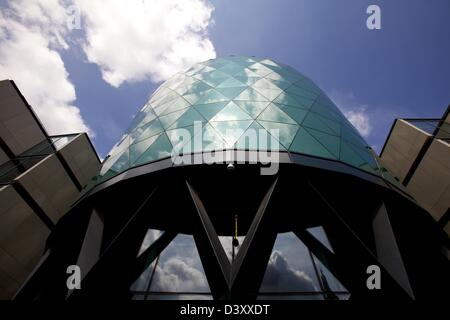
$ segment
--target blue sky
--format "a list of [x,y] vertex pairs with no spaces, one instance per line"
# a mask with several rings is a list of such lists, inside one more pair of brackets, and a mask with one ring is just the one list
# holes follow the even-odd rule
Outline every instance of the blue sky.
[[[100,17],[94,1],[73,0],[81,11],[81,29],[72,31],[65,29],[61,7],[72,1],[47,0],[23,1],[24,8],[18,9],[6,1],[2,0],[0,21],[0,78],[14,79],[46,125],[53,132],[90,128],[94,144],[100,156],[104,157],[126,128],[134,115],[143,105],[162,80],[178,69],[210,56],[249,55],[269,58],[292,66],[309,77],[326,92],[345,113],[363,122],[365,139],[379,152],[395,117],[440,117],[450,102],[450,0],[399,0],[395,1],[331,0],[277,0],[213,1],[200,3],[196,0],[183,1],[187,7],[177,11],[180,15],[161,18],[173,0],[165,6],[156,7],[152,0],[147,0],[150,10],[160,14],[141,14],[139,9],[126,11],[117,4],[116,11],[106,7]],[[368,30],[366,26],[366,9],[372,3],[381,8],[381,30]],[[48,19],[44,21],[33,15],[35,11],[31,3],[35,3]],[[146,34],[132,31],[139,27],[139,18],[146,29],[149,41],[144,41]],[[120,39],[121,30],[127,30],[126,38]],[[52,28],[46,28],[48,21],[52,21]],[[35,46],[25,50],[35,40]],[[169,36],[158,38],[158,33]],[[31,75],[28,70],[39,70]],[[53,90],[41,89],[48,85]],[[21,54],[10,53],[20,49]],[[46,106],[49,99],[55,103]],[[42,50],[32,49],[42,45]],[[41,61],[48,61],[44,68]],[[54,118],[62,110],[60,118]]]

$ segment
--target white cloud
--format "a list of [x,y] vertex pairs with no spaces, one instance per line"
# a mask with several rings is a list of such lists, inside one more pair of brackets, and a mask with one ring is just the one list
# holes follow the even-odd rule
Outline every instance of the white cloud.
[[208,2],[200,0],[135,0],[131,1],[115,0],[108,1],[107,6],[103,0],[73,0],[80,9],[83,17],[83,26],[86,38],[83,47],[89,62],[97,64],[100,68],[104,80],[116,88],[126,81],[132,82],[149,79],[153,81],[161,81],[197,62],[216,57],[214,47],[206,34],[207,28],[212,22],[213,7]]
[[[197,62],[215,57],[215,49],[206,34],[208,26],[213,22],[211,16],[214,8],[208,2],[201,0],[134,0],[130,1],[112,0],[107,3],[99,0],[10,0],[5,8],[0,8],[0,79],[13,79],[46,127],[50,134],[55,134],[82,131],[93,133],[85,122],[75,104],[76,98],[75,88],[71,82],[60,53],[75,43],[81,44],[89,62],[97,64],[105,81],[116,87],[126,81],[130,82],[144,80],[161,81]],[[80,9],[83,32],[76,40],[67,25],[68,19],[67,9],[74,4]]]
[[371,119],[368,110],[368,106],[357,103],[356,99],[353,93],[344,93],[337,91],[331,91],[330,97],[335,103],[346,117],[359,132],[363,137],[367,137],[371,134],[372,128]]
[[10,79],[14,80],[50,134],[58,134],[84,131],[93,134],[81,116],[80,111],[74,104],[76,99],[75,88],[68,78],[68,74],[58,50],[67,48],[67,43],[63,40],[68,31],[65,25],[65,9],[58,0],[40,0],[30,1],[20,0],[9,3],[9,8],[0,9],[0,79]]

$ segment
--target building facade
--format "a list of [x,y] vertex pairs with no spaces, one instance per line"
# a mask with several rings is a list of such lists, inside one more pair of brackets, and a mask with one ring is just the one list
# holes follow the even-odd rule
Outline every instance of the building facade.
[[[447,257],[443,253],[445,235],[436,223],[380,161],[374,152],[324,92],[309,79],[290,67],[270,60],[251,57],[229,57],[206,61],[174,76],[159,87],[106,158],[99,173],[64,217],[60,219],[48,240],[48,252],[15,299],[129,299],[148,300],[171,299],[375,299],[403,299],[428,298],[430,290],[445,297],[449,281]],[[68,266],[75,266],[80,276],[80,289],[67,288]],[[382,279],[382,290],[373,290],[366,283],[373,267]]]
[[395,174],[410,193],[432,216],[444,229],[449,236],[450,233],[450,110],[450,105],[441,119],[396,119],[380,155],[381,160],[389,170]]
[[69,209],[84,187],[99,170],[100,162],[86,134],[83,133],[53,136],[49,136],[12,80],[0,81],[0,249],[0,299],[11,299],[20,288],[46,251],[46,240],[59,220]]

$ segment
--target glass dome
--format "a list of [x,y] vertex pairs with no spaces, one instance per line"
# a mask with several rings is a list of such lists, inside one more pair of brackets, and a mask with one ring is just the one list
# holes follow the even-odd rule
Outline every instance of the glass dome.
[[[175,148],[192,144],[191,151],[196,152],[230,149],[245,150],[278,150],[284,152],[296,153],[338,161],[372,173],[379,174],[379,169],[373,153],[358,132],[320,88],[315,85],[311,80],[290,67],[270,60],[251,57],[233,57],[214,59],[197,64],[185,71],[175,75],[160,86],[141,110],[135,117],[128,129],[111,151],[103,165],[100,175],[103,179],[113,176],[130,168],[170,157]],[[255,129],[268,131],[278,129],[279,134],[276,146],[265,141],[250,142],[244,138],[246,131]],[[194,145],[195,135],[194,122],[201,123],[202,145]],[[182,131],[188,130],[192,135],[191,141],[179,138]]]

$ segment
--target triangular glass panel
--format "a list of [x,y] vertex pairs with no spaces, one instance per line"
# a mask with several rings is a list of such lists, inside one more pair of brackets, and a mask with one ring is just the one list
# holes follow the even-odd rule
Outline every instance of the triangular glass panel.
[[326,106],[320,103],[315,102],[312,106],[310,110],[318,114],[327,119],[329,119],[335,121],[341,121],[341,116],[337,113],[333,111],[332,110],[329,106]]
[[353,147],[345,141],[341,140],[340,159],[342,161],[356,167],[360,167],[363,166],[366,162],[359,154],[354,151]]
[[286,92],[289,93],[312,100],[315,100],[317,97],[319,95],[310,91],[295,85],[295,84],[286,89]]
[[364,140],[363,139],[358,136],[360,135],[353,133],[355,132],[348,127],[349,126],[343,125],[341,128],[341,137],[347,141],[359,147],[364,148],[365,148],[366,144]]
[[181,95],[184,94],[185,91],[189,89],[189,86],[199,81],[195,78],[190,76],[186,76],[182,82],[180,83],[175,87],[172,89]]
[[268,79],[277,80],[282,80],[287,81],[291,83],[293,83],[299,80],[298,77],[294,76],[289,73],[285,72],[282,72],[285,70],[280,70],[271,73],[265,77]]
[[132,164],[150,147],[156,140],[159,136],[158,134],[150,137],[134,144],[130,145],[130,161]]
[[283,90],[287,89],[289,87],[292,85],[291,83],[287,81],[282,79],[278,80],[268,79],[266,78],[267,81],[269,81],[280,89]]
[[[311,259],[309,250],[297,236],[292,232],[278,234],[274,245],[272,251],[260,289],[260,294],[265,293],[297,292],[300,293],[305,292],[309,293],[320,292],[320,285],[315,270],[314,265]],[[315,295],[311,294],[310,299],[322,299],[320,295]]]
[[210,122],[211,126],[213,126],[223,138],[227,144],[228,147],[232,147],[235,143],[245,131],[251,124],[254,120],[247,120],[245,121],[230,121]]
[[190,106],[190,105],[184,98],[180,97],[179,98],[168,103],[168,107],[164,109],[164,111],[158,114],[158,116],[162,116],[176,111],[184,109]]
[[272,101],[275,103],[291,106],[291,107],[304,108],[300,104],[296,99],[294,99],[293,95],[289,95],[283,92],[276,98]]
[[218,70],[216,70],[211,72],[206,73],[202,73],[198,75],[195,76],[196,78],[201,80],[209,85],[213,87],[215,87],[229,77],[230,76]]
[[229,63],[219,68],[217,69],[231,76],[241,71],[244,68],[240,65],[232,62],[229,62]]
[[183,127],[190,126],[194,125],[195,122],[206,122],[206,121],[196,109],[191,107],[168,128],[170,129],[181,128]]
[[225,96],[216,90],[214,89],[213,89],[203,93],[205,94],[196,101],[196,104],[206,104],[216,102],[224,101],[228,101],[229,99]]
[[298,106],[303,107],[301,108],[310,109],[314,102],[314,100],[300,96],[294,94],[290,94],[291,97],[295,99],[298,103]]
[[258,116],[257,120],[278,122],[283,123],[292,124],[296,124],[298,123],[291,118],[284,112],[275,105],[272,103]]
[[257,74],[262,77],[264,77],[273,72],[273,71],[262,64],[260,63],[256,63],[252,65],[247,67],[249,69]]
[[236,63],[246,68],[247,67],[257,62],[257,60],[256,58],[244,57],[228,57],[227,59]]
[[248,129],[244,133],[235,144],[234,148],[238,150],[244,150],[275,151],[286,151],[286,148],[260,124],[255,120]]
[[[160,254],[150,287],[149,294],[149,298],[152,299],[152,292],[159,293],[164,292],[168,293],[185,292],[198,292],[209,293],[210,289],[194,239],[192,235],[179,234],[175,238]],[[188,270],[189,274],[185,274]],[[156,294],[155,298],[159,297]]]
[[246,89],[246,87],[242,87],[234,87],[220,88],[216,88],[216,90],[223,94],[225,96],[230,99],[233,99]]
[[320,143],[313,137],[303,128],[300,128],[297,133],[297,134],[290,147],[290,151],[298,152],[300,153],[327,158],[336,159],[336,157],[330,152]]
[[109,172],[110,174],[114,175],[123,171],[129,168],[130,165],[129,160],[129,153],[128,149],[122,151],[122,152],[110,157],[109,158],[105,160],[100,171],[100,175],[104,176],[105,175]]
[[234,121],[247,120],[251,120],[252,118],[245,112],[240,108],[233,102],[230,102],[219,112],[209,121]]
[[230,102],[228,101],[221,101],[223,102],[209,103],[211,104],[195,105],[194,107],[205,119],[209,121],[212,118],[220,111]]
[[152,229],[148,229],[146,234],[144,238],[138,253],[137,256],[139,256],[153,244],[164,232],[160,230]]
[[202,149],[198,150],[196,145],[194,152],[204,151],[209,152],[207,151],[218,150],[222,150],[226,149],[227,146],[225,141],[224,140],[216,130],[215,130],[209,123],[204,126],[202,134]]
[[184,94],[183,97],[192,105],[197,104],[197,102],[205,96],[212,92],[214,92],[212,88],[208,86],[209,88],[209,89],[197,91],[189,93]]
[[156,108],[176,99],[179,98],[179,94],[174,91],[170,90],[166,93],[166,95],[157,100],[153,102],[151,102],[152,106],[156,109]]
[[234,100],[235,103],[241,108],[249,114],[254,119],[256,119],[261,112],[268,106],[269,102],[267,101],[263,102],[253,101],[247,101],[241,100],[243,101]]
[[191,126],[165,131],[173,147],[173,153],[178,154],[190,154],[193,149],[191,146],[191,141],[194,135],[194,127],[192,124]]
[[244,69],[234,75],[234,78],[238,79],[238,77],[241,78],[256,78],[260,79],[262,77],[256,73],[252,71],[247,68]]
[[156,119],[151,122],[143,126],[138,128],[130,134],[131,142],[134,143],[141,141],[159,133],[163,131],[163,129],[159,120],[157,119]]
[[338,159],[339,158],[340,142],[340,138],[336,136],[327,134],[319,131],[314,130],[309,128],[305,128],[308,132],[324,146]]
[[[267,140],[270,141],[270,135],[265,128],[260,125],[257,121],[254,121],[243,134],[234,145],[234,149],[241,150],[270,150],[266,147],[268,146]],[[265,132],[261,132],[262,129]],[[261,141],[265,139],[267,141]],[[260,147],[264,146],[264,148]]]
[[274,103],[277,107],[287,114],[299,124],[301,124],[303,121],[305,117],[308,112],[309,111],[304,109],[298,108],[296,108],[285,105],[279,104]]
[[148,163],[157,160],[165,158],[170,156],[173,148],[166,134],[162,133],[155,142],[153,142],[149,148],[132,164],[137,165]]
[[323,245],[329,250],[333,253],[334,253],[334,251],[322,226],[317,226],[319,227],[314,227],[306,229],[306,231],[310,234]]
[[211,89],[211,86],[208,85],[202,81],[197,80],[197,81],[188,85],[177,88],[175,91],[184,96],[186,95],[197,94],[198,92],[202,92]]
[[275,89],[257,88],[255,88],[255,90],[262,94],[265,97],[270,101],[271,101],[278,97],[283,91],[282,90],[277,88]]
[[260,64],[265,64],[263,65],[270,67],[268,66],[273,66],[278,67],[280,66],[273,61],[268,59],[264,59],[258,62],[262,63]]
[[319,116],[311,112],[310,111],[301,125],[310,128],[327,133],[332,135],[335,133],[331,129],[320,120]]
[[304,88],[311,91],[317,93],[315,94],[319,94],[321,93],[321,89],[316,86],[311,80],[305,77],[302,81],[297,82],[296,85]]
[[185,108],[187,109],[180,110],[169,114],[164,116],[159,117],[160,122],[164,129],[166,129],[171,126],[174,122],[186,112],[189,108]]
[[252,87],[254,88],[258,88],[276,90],[282,90],[270,81],[264,78],[263,78],[253,84]]
[[[297,125],[274,122],[264,121],[258,120],[259,123],[276,139],[287,149],[288,149],[294,138],[300,126]],[[275,133],[278,132],[278,135]]]
[[320,120],[326,124],[334,133],[336,135],[340,135],[341,127],[340,123],[337,122],[323,117],[320,117]]
[[247,87],[247,85],[239,81],[232,77],[230,77],[228,78],[217,86],[216,88],[223,88],[240,87]]
[[228,64],[229,62],[229,61],[223,58],[216,58],[218,59],[213,59],[205,62],[207,66],[217,69],[222,67]]
[[238,96],[233,99],[235,100],[254,101],[268,101],[268,99],[267,98],[263,96],[254,89],[249,87],[245,90]]

